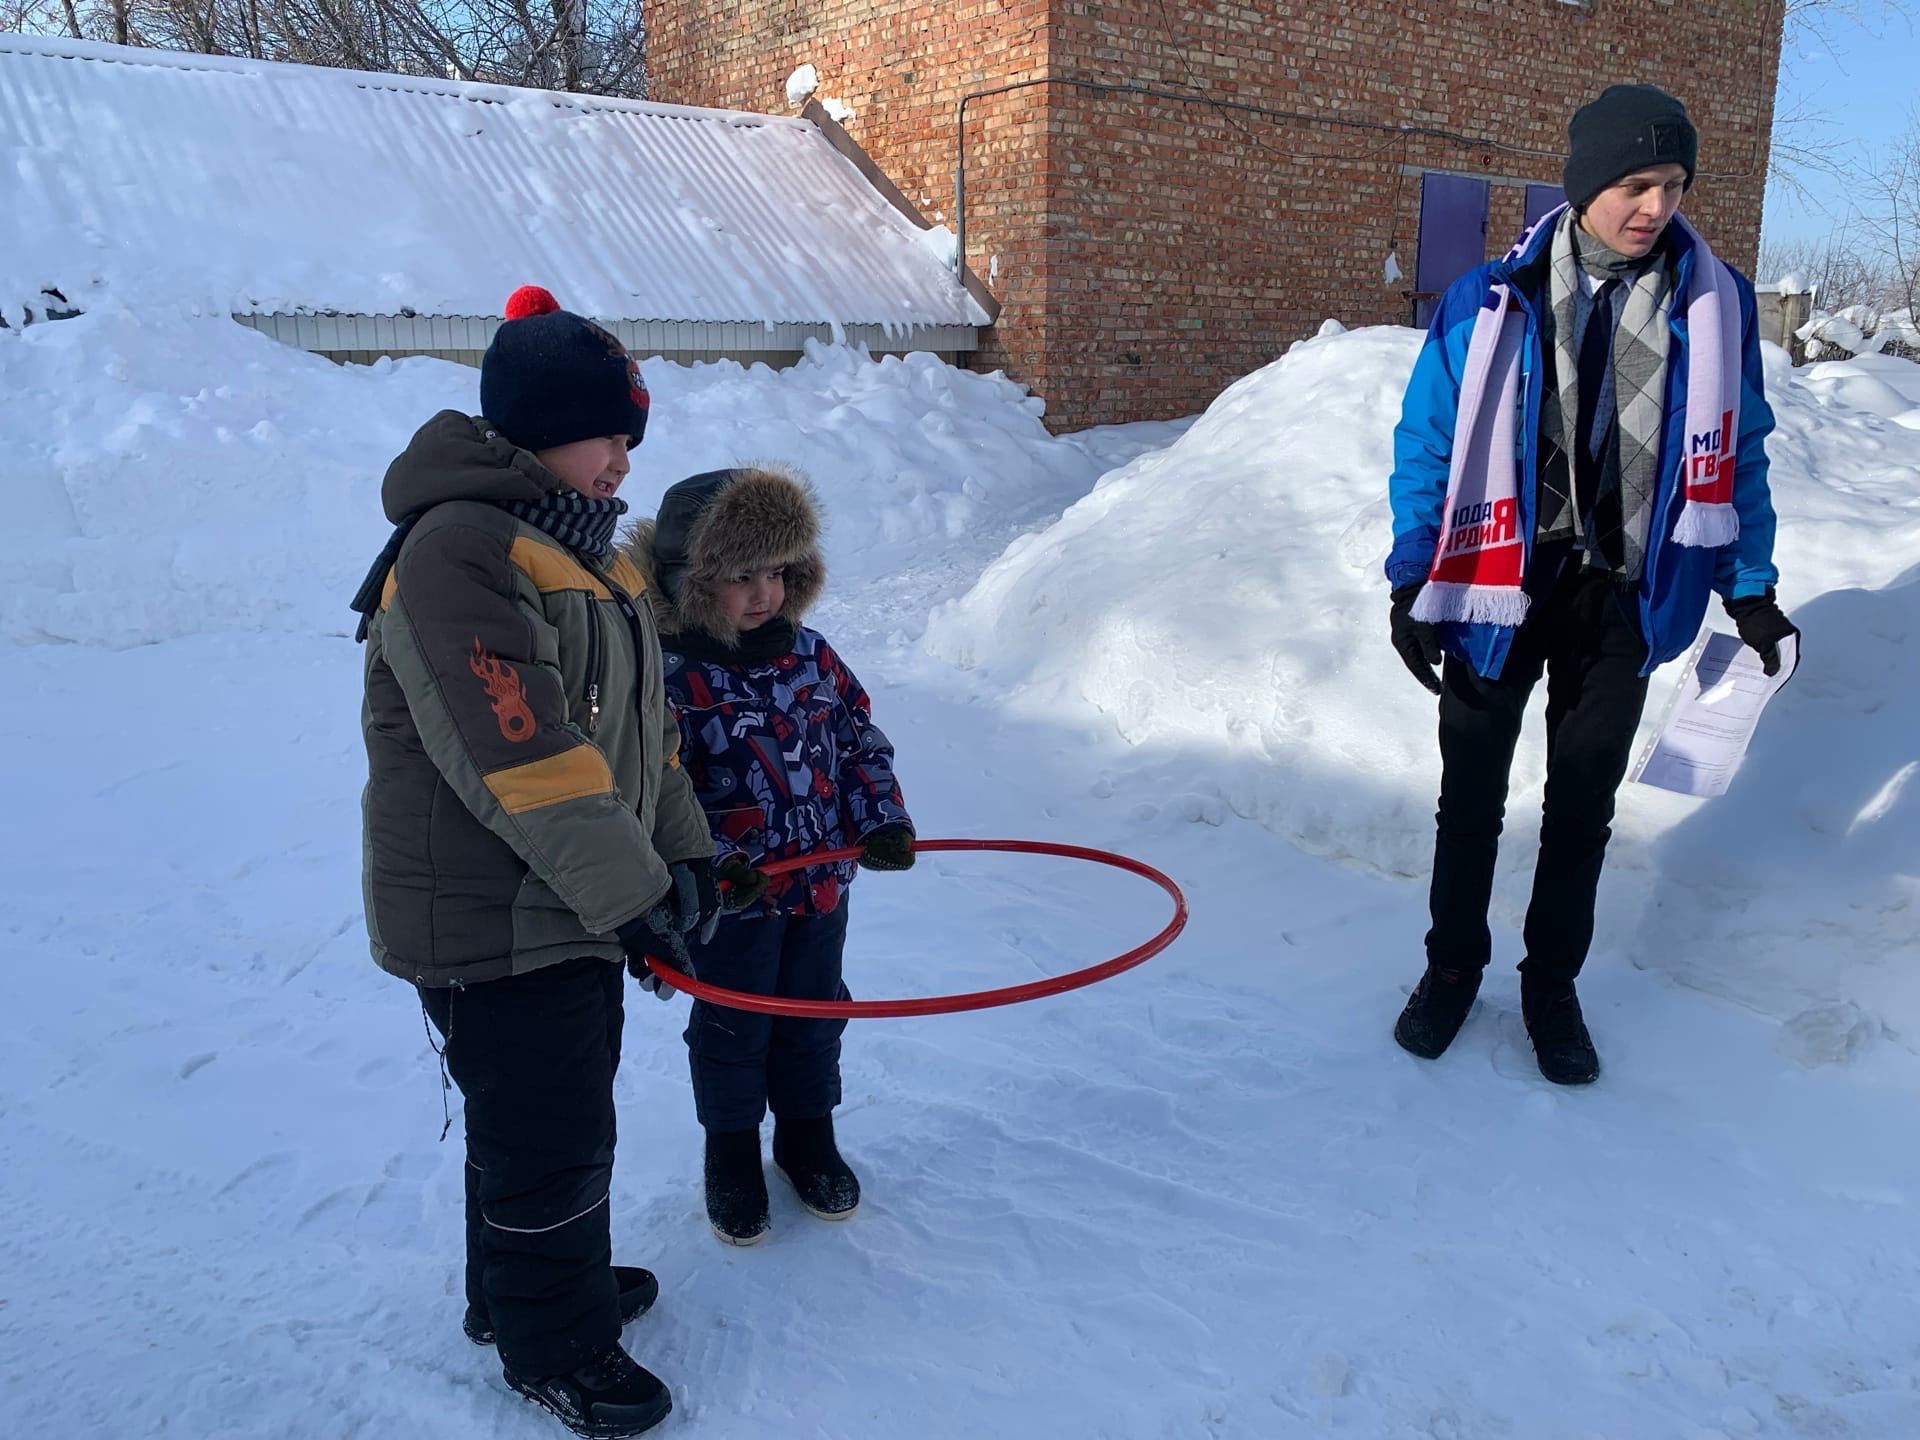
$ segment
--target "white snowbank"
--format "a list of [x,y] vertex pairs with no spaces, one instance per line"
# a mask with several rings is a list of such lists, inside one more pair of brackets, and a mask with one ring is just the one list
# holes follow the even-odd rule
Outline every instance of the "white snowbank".
[[[1419,877],[1429,868],[1437,778],[1432,705],[1387,644],[1383,559],[1391,538],[1385,488],[1402,389],[1421,337],[1409,329],[1381,328],[1318,337],[1229,389],[1178,443],[1107,476],[1050,530],[1018,540],[967,596],[935,613],[927,648],[993,684],[1017,715],[1053,718],[1098,712],[1140,757],[1127,797],[1219,824],[1229,810],[1281,832],[1308,849]],[[1851,399],[1885,383],[1878,366],[1826,365],[1805,381],[1769,346],[1769,387],[1781,424],[1769,446],[1781,524],[1782,598],[1807,633],[1803,670],[1771,712],[1761,745],[1729,800],[1705,807],[1630,785],[1624,793],[1602,944],[1631,940],[1632,957],[1782,1014],[1852,1002],[1920,1037],[1920,956],[1913,919],[1920,896],[1920,787],[1907,784],[1920,751],[1920,674],[1913,635],[1920,613],[1920,437]],[[1544,758],[1536,724],[1517,762],[1497,910],[1517,922],[1529,884]],[[1677,671],[1656,679],[1648,725],[1659,715]]]
[[431,359],[346,368],[277,343],[228,320],[143,316],[111,303],[83,317],[0,333],[0,388],[16,418],[0,451],[0,479],[17,536],[15,569],[0,596],[0,639],[128,646],[216,630],[347,630],[350,613],[341,606],[388,532],[377,501],[380,478],[399,441],[436,409],[474,405],[475,371]]
[[[0,600],[0,641],[129,646],[211,631],[265,629],[334,634],[350,628],[346,601],[386,534],[378,487],[387,464],[423,420],[439,408],[477,409],[477,371],[432,359],[341,368],[223,319],[144,315],[109,304],[80,318],[0,333],[0,391],[31,424],[11,426],[0,469],[18,537],[16,569]],[[1009,536],[1084,491],[1102,466],[1085,449],[1053,439],[1040,422],[1041,402],[1004,378],[959,371],[925,354],[874,362],[858,352],[817,345],[800,366],[777,372],[765,366],[644,364],[653,415],[624,494],[638,513],[649,513],[666,485],[690,473],[755,460],[785,460],[813,476],[825,498],[839,593],[873,576],[931,564],[943,544],[981,535]]]
[[1920,428],[1920,364],[1903,358],[1874,353],[1857,355],[1851,360],[1810,364],[1795,372],[1795,377],[1825,404],[1867,411],[1911,428]]
[[1388,523],[1384,488],[1387,430],[1420,338],[1414,331],[1382,328],[1312,342],[1229,389],[1177,444],[1108,475],[1051,529],[1018,541],[965,599],[935,614],[927,642],[935,654],[1009,684],[1016,709],[1038,714],[1075,699],[1088,702],[1145,753],[1174,752],[1203,770],[1233,808],[1331,853],[1363,855],[1405,872],[1418,868],[1421,844],[1399,816],[1357,835],[1354,779],[1366,784],[1426,768],[1430,742],[1418,692],[1403,694],[1374,642]]

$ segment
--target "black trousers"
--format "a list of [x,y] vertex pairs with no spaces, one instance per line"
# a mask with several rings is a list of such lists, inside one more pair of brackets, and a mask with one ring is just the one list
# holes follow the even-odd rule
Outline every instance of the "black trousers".
[[1444,664],[1439,731],[1443,770],[1430,904],[1432,927],[1426,938],[1429,963],[1439,968],[1484,969],[1492,951],[1487,916],[1514,752],[1529,696],[1544,670],[1547,680],[1547,770],[1539,851],[1524,932],[1523,992],[1570,984],[1583,967],[1592,939],[1596,895],[1620,783],[1625,777],[1648,686],[1641,670],[1648,655],[1633,593],[1569,560],[1544,593],[1535,597],[1498,680],[1487,680],[1450,655]]
[[[810,1119],[829,1115],[841,1101],[840,1052],[846,1021],[769,1015],[694,1002],[685,1032],[697,1118],[706,1129],[726,1132],[757,1128],[770,1107],[777,1118]],[[696,978],[730,989],[800,999],[849,999],[841,976],[849,903],[845,896],[832,915],[723,919],[712,943],[690,947]]]
[[625,970],[603,958],[579,958],[517,976],[464,987],[420,991],[427,1015],[445,1038],[445,1061],[466,1102],[466,1298],[491,1318],[502,1363],[517,1374],[535,1378],[566,1372],[619,1339],[620,1327],[610,1251],[610,1187],[616,1139],[613,1082],[620,1058]]

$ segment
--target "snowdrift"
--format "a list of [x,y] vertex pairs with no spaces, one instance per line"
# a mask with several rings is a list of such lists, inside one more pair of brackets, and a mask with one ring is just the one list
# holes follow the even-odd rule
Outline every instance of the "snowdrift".
[[[1421,336],[1400,327],[1347,332],[1335,325],[1227,391],[1177,443],[1110,474],[1048,530],[1019,539],[965,597],[935,612],[925,643],[935,655],[980,675],[1025,717],[1096,716],[1130,742],[1138,763],[1114,793],[1219,824],[1230,811],[1287,835],[1305,848],[1417,878],[1428,871],[1438,773],[1432,703],[1388,647],[1382,563],[1391,538],[1385,488],[1400,397]],[[1602,943],[1627,943],[1633,960],[1797,1021],[1790,1047],[1805,1059],[1834,1056],[1883,1023],[1920,1045],[1920,785],[1910,784],[1920,751],[1920,434],[1886,417],[1898,393],[1880,365],[1824,365],[1801,377],[1769,346],[1769,387],[1781,424],[1769,445],[1781,525],[1782,599],[1807,635],[1802,672],[1779,700],[1732,797],[1704,806],[1630,784],[1623,792]],[[1545,753],[1533,722],[1516,767],[1496,910],[1517,924],[1530,878]],[[1647,729],[1658,722],[1678,670],[1668,667],[1649,698]]]
[[[292,349],[226,320],[105,306],[82,317],[0,334],[0,388],[16,418],[0,456],[0,483],[17,527],[16,570],[0,601],[0,643],[67,642],[120,648],[211,632],[341,633],[350,629],[347,600],[388,530],[379,507],[380,476],[418,424],[439,408],[477,409],[477,371],[428,358],[346,368]],[[666,485],[686,475],[745,461],[783,460],[812,475],[825,500],[837,601],[870,578],[910,573],[937,588],[943,546],[982,535],[1006,538],[1084,493],[1115,449],[1130,457],[1153,440],[1119,437],[1100,452],[1054,439],[1040,422],[1041,402],[1004,378],[959,371],[926,354],[874,362],[855,350],[817,345],[790,371],[725,362],[692,367],[646,362],[653,416],[624,495],[648,514]]]

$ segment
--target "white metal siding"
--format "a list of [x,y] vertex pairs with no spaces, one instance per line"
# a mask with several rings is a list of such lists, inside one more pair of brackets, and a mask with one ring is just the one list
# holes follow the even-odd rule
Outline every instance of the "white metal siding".
[[[348,353],[404,355],[433,354],[452,357],[483,352],[501,322],[492,318],[467,316],[413,316],[237,314],[234,319],[295,347],[329,355]],[[802,352],[808,341],[833,338],[828,326],[785,323],[773,326],[731,323],[610,321],[608,326],[635,355],[759,356]],[[874,353],[915,351],[970,352],[977,347],[977,331],[971,326],[925,326],[902,329],[850,325],[842,330],[845,341],[867,345]]]

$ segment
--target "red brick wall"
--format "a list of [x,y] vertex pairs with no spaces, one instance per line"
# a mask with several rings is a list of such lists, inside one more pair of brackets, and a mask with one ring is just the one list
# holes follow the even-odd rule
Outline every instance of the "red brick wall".
[[[1312,4],[1289,0],[726,0],[651,0],[648,11],[650,93],[662,101],[784,111],[784,78],[802,62],[818,67],[823,91],[854,107],[848,130],[926,213],[952,223],[956,104],[964,92],[1045,76],[1116,80],[1214,95],[1280,110],[1461,131],[1479,144],[1220,110],[1199,104],[1051,85],[969,102],[966,142],[968,259],[1007,307],[975,365],[1004,368],[1045,396],[1055,428],[1191,413],[1333,315],[1348,324],[1406,321],[1418,248],[1419,176],[1402,170],[1447,169],[1509,181],[1557,181],[1568,113],[1614,79],[1659,82],[1685,99],[1702,133],[1701,175],[1687,210],[1728,259],[1747,266],[1756,253],[1781,20],[1780,0],[1472,0]],[[1523,189],[1495,182],[1490,209],[1488,253],[1503,251],[1520,225]],[[1380,276],[1391,243],[1409,279],[1389,287]]]
[[[1045,74],[1050,0],[696,0],[648,0],[649,93],[656,101],[786,113],[785,81],[794,69],[811,62],[821,75],[821,95],[846,101],[856,113],[846,128],[925,215],[950,226],[954,223],[955,129],[959,98],[972,91]],[[990,255],[1001,256],[1001,270],[990,286],[1003,307],[1000,323],[984,334],[974,367],[1005,370],[1032,384],[1046,369],[1046,217],[1052,201],[1046,184],[1044,107],[1029,105],[968,112],[969,248],[984,280]]]

